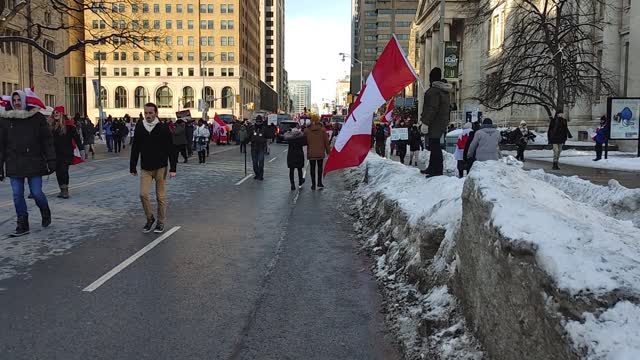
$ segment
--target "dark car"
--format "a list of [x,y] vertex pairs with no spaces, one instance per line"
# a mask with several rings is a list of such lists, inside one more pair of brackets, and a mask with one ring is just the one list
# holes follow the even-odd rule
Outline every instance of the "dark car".
[[281,121],[277,128],[276,135],[276,143],[280,143],[284,142],[284,134],[290,130],[296,127],[298,123],[295,121]]

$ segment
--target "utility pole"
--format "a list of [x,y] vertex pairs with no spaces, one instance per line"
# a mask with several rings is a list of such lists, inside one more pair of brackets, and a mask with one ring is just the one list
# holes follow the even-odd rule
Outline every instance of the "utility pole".
[[101,65],[102,51],[98,51],[98,92],[97,99],[98,97],[99,117],[99,134],[102,134],[103,126],[103,108],[101,92],[102,88],[101,83],[101,76],[102,70]]
[[[28,87],[34,87],[34,80],[33,57],[33,50],[32,46],[28,46],[28,75],[29,83]],[[32,26],[32,13],[31,2],[27,0],[27,37],[31,40],[32,32],[31,28]]]

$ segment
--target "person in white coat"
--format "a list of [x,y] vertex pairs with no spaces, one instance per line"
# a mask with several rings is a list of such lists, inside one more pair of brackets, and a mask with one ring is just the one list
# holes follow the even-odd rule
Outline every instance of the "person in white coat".
[[195,130],[193,136],[193,141],[196,146],[196,150],[198,154],[199,158],[199,164],[205,164],[206,160],[206,154],[208,141],[210,136],[210,132],[207,125],[204,120],[198,120],[198,126]]

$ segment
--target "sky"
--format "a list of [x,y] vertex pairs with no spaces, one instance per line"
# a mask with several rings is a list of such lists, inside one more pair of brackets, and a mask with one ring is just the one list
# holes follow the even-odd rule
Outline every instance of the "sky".
[[285,0],[285,67],[288,72],[288,80],[312,80],[312,103],[321,103],[323,98],[331,100],[335,99],[335,87],[337,79],[344,78],[349,72],[350,62],[348,58],[343,64],[340,52],[350,53],[351,0]]

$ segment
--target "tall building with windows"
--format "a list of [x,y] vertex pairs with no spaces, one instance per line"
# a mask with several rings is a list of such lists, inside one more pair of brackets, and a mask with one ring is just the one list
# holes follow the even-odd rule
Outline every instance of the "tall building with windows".
[[292,101],[293,106],[291,112],[295,113],[299,113],[303,112],[305,107],[309,110],[311,107],[311,81],[305,80],[290,80],[288,84],[289,86],[290,97]]
[[[25,44],[17,42],[2,42],[0,46],[0,69],[2,69],[2,77],[0,83],[2,94],[9,94],[13,91],[29,87],[33,87],[40,98],[49,106],[62,105],[65,100],[65,78],[67,71],[65,60],[56,60]],[[60,52],[68,47],[68,37],[60,36],[54,31],[46,28],[54,28],[61,25],[63,20],[60,15],[48,6],[48,0],[34,0],[26,3],[17,15],[2,22],[0,26],[0,34],[14,36],[25,36],[29,24],[43,24],[42,33],[38,41],[42,47],[53,52]],[[16,2],[9,0],[0,0],[5,3],[5,15],[13,10]]]
[[278,111],[285,111],[288,100],[286,89],[284,69],[285,65],[285,0],[260,0],[261,16],[261,79],[273,89],[278,94]]
[[[357,12],[352,17],[352,40],[353,56],[362,62],[363,70],[363,78],[366,79],[377,59],[391,38],[394,33],[406,54],[409,49],[409,41],[412,25],[416,12],[418,0],[354,0],[352,11]],[[359,64],[353,61],[351,90],[359,89]]]
[[[193,117],[211,116],[215,113],[230,114],[245,118],[251,115],[251,104],[259,109],[260,53],[260,11],[257,1],[253,0],[169,0],[161,3],[150,1],[140,1],[124,3],[111,3],[103,11],[116,13],[129,20],[121,20],[119,25],[136,29],[148,30],[149,36],[134,44],[117,43],[86,48],[86,62],[88,115],[94,121],[99,118],[99,98],[106,116],[122,117],[126,114],[134,116],[143,111],[143,106],[147,101],[158,104],[160,118],[175,118],[177,110],[190,110]],[[91,32],[98,30],[105,25],[97,20],[92,12],[87,11],[84,18],[87,25],[86,37],[91,38]],[[101,73],[99,96],[95,96],[93,80],[98,80]]]

